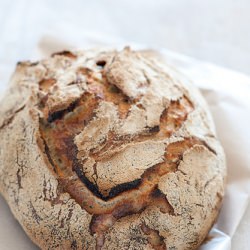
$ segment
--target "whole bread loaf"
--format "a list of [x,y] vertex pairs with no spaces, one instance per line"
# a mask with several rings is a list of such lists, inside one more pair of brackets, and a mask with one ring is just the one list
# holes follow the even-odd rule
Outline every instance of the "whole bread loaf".
[[8,203],[14,215],[33,242],[43,249],[173,249],[196,249],[204,240],[218,215],[223,195],[226,171],[224,152],[216,137],[214,125],[206,104],[198,90],[172,68],[161,63],[159,58],[149,53],[125,48],[121,51],[105,50],[65,51],[53,54],[50,58],[33,63],[29,62],[19,62],[11,80],[9,89],[0,104],[0,191]]

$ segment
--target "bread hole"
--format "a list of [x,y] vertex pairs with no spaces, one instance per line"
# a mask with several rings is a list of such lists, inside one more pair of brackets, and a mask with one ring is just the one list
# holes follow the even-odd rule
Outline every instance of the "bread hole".
[[96,66],[97,64],[98,68],[103,69],[105,67],[106,63],[106,61],[104,60],[98,60],[96,63]]

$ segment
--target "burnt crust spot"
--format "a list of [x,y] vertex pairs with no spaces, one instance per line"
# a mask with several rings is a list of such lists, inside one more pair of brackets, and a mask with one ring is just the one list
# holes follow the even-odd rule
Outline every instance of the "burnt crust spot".
[[139,186],[141,182],[141,179],[139,179],[129,182],[120,184],[112,188],[109,193],[108,198],[112,198],[123,192],[128,190],[133,189]]
[[82,168],[76,159],[73,163],[73,168],[72,168],[75,173],[76,171],[76,173],[79,178],[92,193],[97,197],[101,199],[106,201],[109,197],[107,197],[103,196],[101,192],[99,191],[98,187],[87,178],[82,170]]
[[73,111],[77,105],[79,101],[79,99],[78,99],[73,102],[65,109],[60,110],[49,114],[48,118],[47,119],[48,122],[51,123],[57,120],[62,119],[64,115],[68,113]]

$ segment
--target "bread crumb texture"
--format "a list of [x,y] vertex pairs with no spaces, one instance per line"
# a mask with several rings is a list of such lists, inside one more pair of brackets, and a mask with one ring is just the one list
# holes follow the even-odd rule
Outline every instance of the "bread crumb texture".
[[0,105],[0,191],[8,203],[12,212],[32,241],[42,249],[143,249],[172,249],[196,249],[203,241],[218,215],[223,197],[226,172],[224,152],[216,137],[213,122],[207,106],[199,91],[173,68],[163,64],[157,55],[143,51],[133,51],[127,47],[120,51],[95,49],[82,51],[64,51],[54,54],[49,58],[34,63],[28,62],[19,62],[10,81],[10,86]]

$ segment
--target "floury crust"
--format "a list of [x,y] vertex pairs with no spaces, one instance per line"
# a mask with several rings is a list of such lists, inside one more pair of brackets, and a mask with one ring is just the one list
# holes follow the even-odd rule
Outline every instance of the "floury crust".
[[12,212],[34,243],[44,249],[195,249],[201,244],[214,222],[219,212],[223,195],[226,172],[224,152],[216,137],[214,126],[206,104],[199,92],[173,69],[159,62],[159,58],[144,51],[134,51],[126,48],[121,51],[109,50],[64,51],[53,55],[49,58],[35,63],[27,62],[18,63],[16,70],[10,82],[10,87],[0,105],[0,136],[2,144],[0,151],[0,190],[8,203]]

